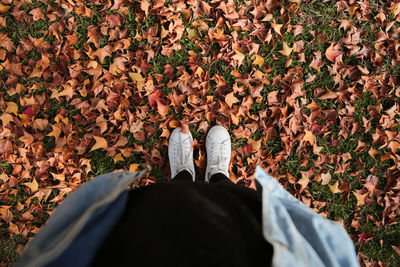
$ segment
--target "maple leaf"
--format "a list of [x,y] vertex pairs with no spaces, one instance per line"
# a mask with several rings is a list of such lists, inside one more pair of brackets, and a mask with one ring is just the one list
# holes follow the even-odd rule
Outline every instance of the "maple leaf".
[[232,92],[228,94],[225,97],[225,101],[228,105],[231,108],[233,104],[240,102],[234,95],[234,92]]
[[147,0],[141,0],[141,6],[140,4],[141,10],[143,10],[144,11],[146,16],[148,16],[150,4]]
[[392,13],[394,17],[397,17],[400,13],[400,2],[396,3],[392,4],[392,5],[389,9]]
[[335,184],[331,185],[328,184],[330,191],[334,194],[342,192],[342,190],[340,190],[338,185],[338,181],[336,181]]
[[245,55],[238,51],[235,51],[235,55],[231,57],[237,61],[237,66],[238,66],[242,65],[244,58],[245,60]]
[[312,132],[313,131],[305,130],[305,133],[302,140],[303,140],[303,142],[309,141],[308,142],[312,145],[313,145],[315,141],[315,138]]
[[8,11],[11,7],[9,6],[4,5],[0,3],[0,13],[3,14],[7,13]]
[[2,120],[3,126],[3,127],[7,126],[9,123],[9,122],[13,121],[13,117],[9,114],[8,113],[3,113],[0,117],[1,122]]
[[282,54],[286,56],[289,56],[292,52],[293,48],[288,47],[288,46],[284,41],[283,44],[283,49],[279,51]]
[[97,149],[104,148],[104,149],[108,148],[108,146],[107,142],[103,137],[97,136],[93,136],[93,139],[94,137],[96,143],[95,144],[91,149],[90,151],[96,150]]
[[258,55],[255,55],[254,59],[253,64],[257,65],[261,68],[264,63],[264,58]]
[[28,187],[29,189],[30,187],[31,193],[35,193],[38,190],[39,186],[35,178],[34,180],[33,178],[32,182],[28,182],[23,184]]
[[281,29],[283,25],[284,24],[279,24],[271,23],[271,27],[275,30],[274,31],[280,35],[282,35],[281,33]]
[[342,54],[341,53],[341,52],[335,48],[334,43],[331,43],[331,44],[328,48],[325,53],[325,55],[328,59],[329,60],[334,63],[336,58],[337,57]]
[[365,205],[365,201],[368,194],[368,192],[366,193],[362,193],[361,194],[362,190],[357,190],[352,192],[356,198],[357,200],[357,206],[361,206]]

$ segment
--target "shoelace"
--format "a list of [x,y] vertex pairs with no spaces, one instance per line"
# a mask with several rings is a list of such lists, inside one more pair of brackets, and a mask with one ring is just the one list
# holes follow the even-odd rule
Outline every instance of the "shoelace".
[[220,143],[221,142],[215,143],[211,143],[212,148],[212,152],[210,165],[210,169],[215,169],[215,168],[219,170],[225,168],[224,163],[230,159],[230,154],[228,153],[226,145],[224,145],[225,140],[224,142]]
[[[191,150],[190,142],[190,138],[185,138],[187,139],[180,139],[180,141],[179,145],[176,145],[175,148],[175,158],[177,158],[178,159],[177,164],[181,166],[186,165],[186,164],[189,159],[190,154]],[[179,157],[176,155],[180,155]]]

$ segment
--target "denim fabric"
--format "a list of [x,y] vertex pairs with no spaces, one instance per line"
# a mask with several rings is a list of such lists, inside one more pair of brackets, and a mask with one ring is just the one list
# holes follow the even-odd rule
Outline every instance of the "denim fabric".
[[264,237],[274,246],[273,266],[339,266],[359,266],[356,256],[354,246],[345,229],[339,224],[324,218],[316,213],[304,204],[291,195],[271,176],[264,172],[261,168],[257,166],[255,177],[262,186],[263,218],[263,227]]
[[[109,230],[118,220],[125,206],[126,199],[126,195],[121,197],[128,186],[146,174],[147,170],[137,172],[122,172],[105,174],[97,177],[83,185],[69,195],[57,208],[43,227],[31,242],[27,246],[16,265],[17,266],[56,266],[56,262],[64,255],[64,252],[73,247],[75,242],[93,242],[98,240],[90,240],[99,229],[95,228],[91,232],[83,231],[89,227],[88,222],[99,216],[105,220],[104,212],[110,207],[115,208],[114,212],[115,217],[107,216],[106,221],[98,221],[94,224],[99,224],[105,227]],[[94,255],[86,255],[81,262],[88,262],[86,261]],[[79,255],[67,255],[71,258],[75,257],[78,262],[80,260]],[[88,251],[85,247],[84,252],[90,253],[95,248],[90,248]],[[87,241],[80,241],[83,237]],[[107,233],[107,229],[103,229],[106,233]],[[102,237],[97,237],[100,241]]]
[[[126,189],[128,185],[145,175],[145,171],[133,173],[127,172],[113,173],[102,175],[88,182],[69,195],[56,210],[42,229],[27,247],[18,262],[16,266],[85,266],[89,264],[99,243],[119,219],[126,203]],[[272,177],[264,172],[261,168],[257,167],[255,177],[262,187],[262,196],[263,208],[262,212],[264,238],[274,246],[273,266],[359,266],[353,244],[343,227],[339,224],[323,218],[291,195]]]

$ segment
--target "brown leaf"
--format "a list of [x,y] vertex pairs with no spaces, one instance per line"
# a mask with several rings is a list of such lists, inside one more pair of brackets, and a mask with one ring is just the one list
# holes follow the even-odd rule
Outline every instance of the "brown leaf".
[[93,138],[94,138],[96,142],[94,146],[92,147],[90,151],[91,151],[102,148],[104,149],[108,148],[108,146],[107,142],[103,137],[97,136],[93,136]]
[[38,190],[39,186],[35,178],[34,180],[33,178],[32,182],[30,182],[24,183],[24,185],[30,188],[31,192],[31,193],[35,193]]
[[315,138],[312,132],[312,131],[305,130],[305,133],[302,140],[304,141],[302,142],[307,142],[307,141],[312,145],[314,144],[315,140]]
[[331,43],[331,44],[328,48],[325,53],[325,55],[328,59],[329,60],[334,63],[336,58],[337,57],[342,54],[341,53],[341,52],[334,47],[334,43]]
[[232,92],[228,94],[225,97],[225,101],[228,105],[231,108],[233,104],[240,102],[234,95],[234,92]]

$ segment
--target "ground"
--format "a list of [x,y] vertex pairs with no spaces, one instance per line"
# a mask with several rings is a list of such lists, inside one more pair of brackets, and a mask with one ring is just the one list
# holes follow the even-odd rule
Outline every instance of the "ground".
[[400,260],[399,194],[400,154],[400,117],[399,113],[400,91],[400,4],[393,1],[361,0],[322,1],[318,0],[263,1],[175,0],[116,0],[112,1],[52,0],[0,0],[0,261],[5,265],[15,262],[26,243],[33,238],[55,208],[68,194],[87,181],[102,173],[125,169],[133,171],[147,165],[153,166],[152,172],[134,186],[142,186],[168,179],[167,140],[172,129],[178,127],[191,131],[195,141],[194,147],[197,179],[201,181],[205,166],[205,134],[212,125],[219,124],[229,128],[233,143],[231,179],[235,182],[254,188],[254,168],[259,165],[276,178],[291,193],[321,215],[341,223],[354,241],[360,263],[366,266],[386,265],[395,266]]

